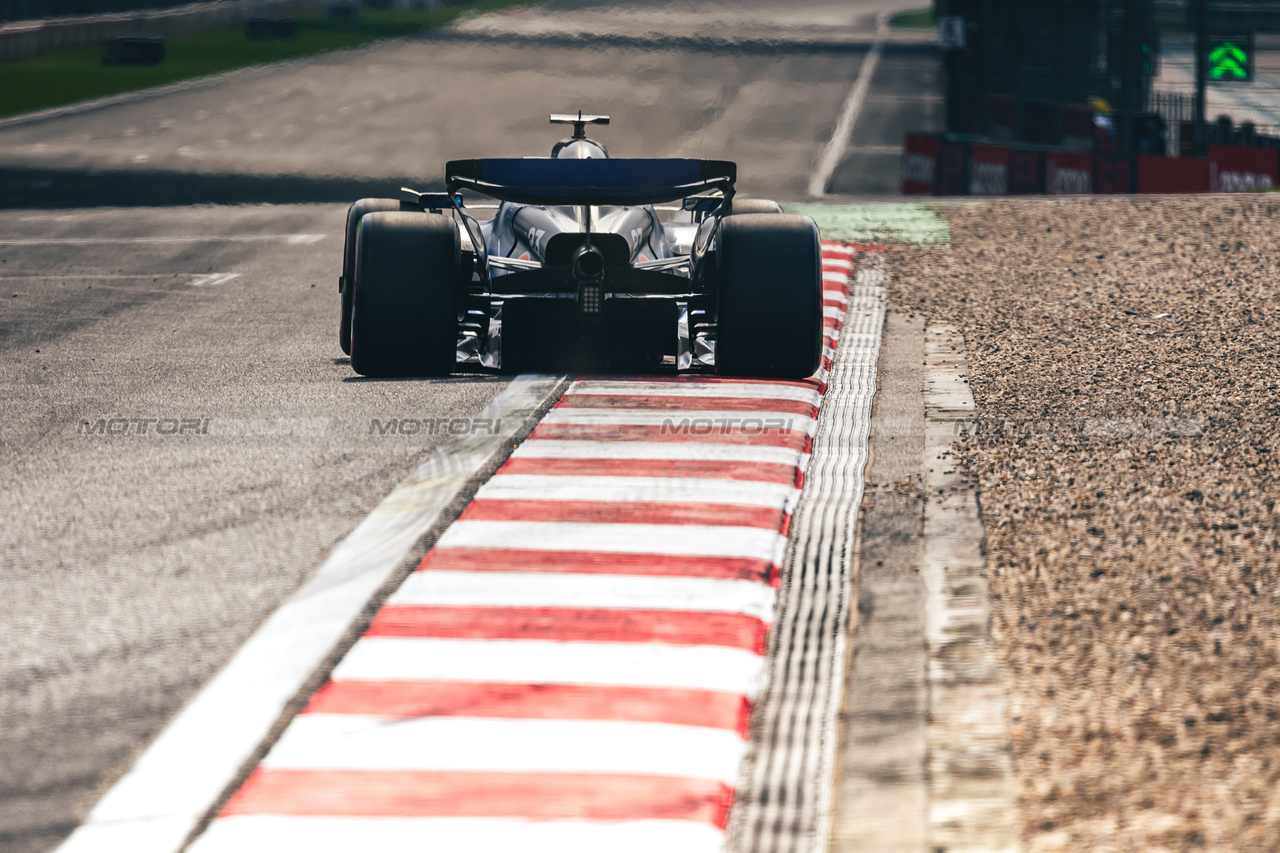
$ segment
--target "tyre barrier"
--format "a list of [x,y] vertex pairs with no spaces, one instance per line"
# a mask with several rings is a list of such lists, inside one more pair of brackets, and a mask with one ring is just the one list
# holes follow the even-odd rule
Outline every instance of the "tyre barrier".
[[296,38],[298,28],[296,20],[289,18],[272,18],[254,17],[245,22],[244,37],[249,40],[284,40]]
[[1238,145],[1209,145],[1207,157],[1140,155],[1134,158],[1035,145],[1000,143],[984,138],[942,134],[906,133],[899,186],[903,195],[965,196],[1124,194],[1175,194],[1255,191],[1280,186],[1280,149]]
[[165,53],[165,42],[162,37],[140,36],[127,36],[107,40],[105,45],[102,61],[104,65],[158,65],[163,61]]

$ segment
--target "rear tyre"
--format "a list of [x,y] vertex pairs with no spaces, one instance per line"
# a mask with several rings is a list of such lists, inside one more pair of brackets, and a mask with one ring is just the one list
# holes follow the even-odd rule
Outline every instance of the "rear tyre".
[[730,215],[761,213],[775,214],[783,213],[781,206],[775,201],[765,199],[735,198],[730,201]]
[[362,199],[349,206],[346,224],[341,287],[340,345],[344,354],[350,354],[352,297],[356,270],[355,263],[357,241],[359,225],[365,214],[381,211],[399,211],[401,202],[393,199]]
[[727,216],[721,221],[716,238],[717,313],[716,370],[720,375],[800,379],[812,375],[820,364],[822,349],[822,297],[819,230],[810,218],[793,214],[755,213]]
[[409,212],[375,212],[363,217],[357,242],[355,286],[353,296],[351,352],[353,368],[362,375],[374,377],[435,376],[450,374],[456,363],[460,285],[460,244],[455,223],[444,215]]

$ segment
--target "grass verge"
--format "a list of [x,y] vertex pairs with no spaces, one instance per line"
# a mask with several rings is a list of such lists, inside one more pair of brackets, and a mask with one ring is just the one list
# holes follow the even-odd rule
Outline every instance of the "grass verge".
[[910,29],[931,29],[936,25],[932,9],[926,8],[922,9],[901,11],[891,16],[889,21],[890,27]]
[[246,67],[317,55],[337,50],[359,47],[379,40],[407,35],[450,23],[464,12],[493,10],[504,7],[536,5],[537,0],[481,0],[466,6],[446,7],[430,11],[365,9],[357,21],[326,20],[319,12],[298,15],[298,36],[288,40],[247,40],[241,27],[215,28],[190,35],[166,39],[166,60],[157,66],[103,66],[101,47],[58,50],[25,60],[0,63],[0,118],[211,75]]

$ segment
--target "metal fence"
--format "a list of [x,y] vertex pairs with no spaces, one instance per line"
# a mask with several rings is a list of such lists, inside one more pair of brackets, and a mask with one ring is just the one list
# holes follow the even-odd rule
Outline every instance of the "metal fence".
[[[1280,147],[1280,0],[935,0],[935,16],[962,20],[959,41],[943,52],[949,131],[1011,141],[1082,148],[1094,145],[1096,119],[1115,130],[1117,153],[1129,156],[1139,153],[1189,154],[1211,142]],[[1248,79],[1240,79],[1233,67],[1223,77],[1205,79],[1201,107],[1196,85],[1215,46],[1227,42],[1247,53]]]

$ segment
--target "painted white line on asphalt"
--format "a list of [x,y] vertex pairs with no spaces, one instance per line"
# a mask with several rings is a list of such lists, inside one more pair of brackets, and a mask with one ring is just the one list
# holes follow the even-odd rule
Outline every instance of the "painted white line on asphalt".
[[844,103],[831,138],[822,153],[808,188],[809,195],[815,197],[826,196],[827,187],[847,148],[853,128],[860,114],[873,76],[879,61],[887,31],[887,13],[882,13],[878,16],[876,37],[859,70],[859,74]]
[[86,820],[59,848],[59,853],[101,853],[112,850],[133,853],[174,853],[235,778],[292,698],[323,661],[416,542],[435,522],[476,471],[512,440],[512,435],[546,400],[560,382],[559,376],[519,376],[479,414],[505,425],[500,433],[459,436],[447,442],[382,501],[293,595],[247,641],[224,668],[173,719],[131,769],[97,804]]
[[427,569],[413,573],[387,602],[391,606],[647,609],[739,613],[769,620],[775,592],[768,584],[750,580],[689,577],[539,572],[458,572]]
[[474,853],[641,853],[720,853],[725,832],[708,823],[678,820],[542,820],[511,818],[391,818],[246,815],[220,819],[190,849],[192,853],[285,853],[290,850],[311,853],[353,853],[357,851],[394,851],[429,850]]
[[499,474],[479,490],[476,500],[640,502],[696,504],[724,504],[744,506],[784,507],[789,511],[799,493],[798,489],[785,484],[754,482],[747,487],[740,481],[685,478],[639,477],[580,477]]
[[484,683],[593,685],[669,689],[715,690],[752,697],[756,693],[762,657],[746,649],[717,646],[680,646],[655,643],[609,643],[530,640],[472,640],[366,637],[358,641],[332,674],[334,681],[458,681]]
[[77,238],[39,238],[8,240],[0,240],[0,246],[87,245],[158,244],[182,244],[216,242],[259,242],[282,241],[290,245],[310,245],[320,241],[329,235],[298,233],[294,234],[224,235],[204,235],[161,237]]
[[500,547],[517,549],[721,557],[740,557],[778,561],[785,543],[785,537],[773,532],[750,527],[652,524],[612,524],[464,520],[453,523],[439,541],[439,547]]
[[511,456],[521,458],[667,460],[743,461],[803,466],[805,454],[791,448],[747,445],[723,445],[669,442],[621,442],[617,441],[540,439],[525,441]]
[[512,719],[452,717],[394,718],[346,714],[302,714],[296,717],[261,765],[266,768],[496,772],[521,772],[658,775],[710,779],[732,784],[746,743],[736,730],[652,722],[601,720]]

